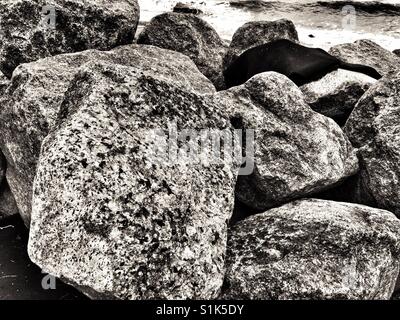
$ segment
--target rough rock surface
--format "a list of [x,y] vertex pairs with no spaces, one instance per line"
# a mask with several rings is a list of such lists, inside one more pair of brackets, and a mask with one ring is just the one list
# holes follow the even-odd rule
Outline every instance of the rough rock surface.
[[[237,168],[226,158],[217,164],[206,165],[187,162],[184,155],[175,159],[167,159],[152,152],[155,145],[164,150],[165,144],[157,139],[167,132],[170,122],[175,122],[178,134],[187,129],[201,130],[207,128],[232,130],[229,120],[211,96],[202,95],[157,72],[150,73],[136,68],[106,63],[92,63],[83,67],[66,94],[59,120],[60,125],[44,139],[35,182],[29,249],[31,259],[46,271],[71,283],[91,297],[130,299],[209,299],[218,297],[223,281],[228,219],[232,216]],[[198,156],[204,160],[210,157],[206,151]],[[179,72],[171,69],[163,72]]]
[[301,89],[305,97],[306,102],[310,105],[313,110],[333,119],[340,125],[344,125],[358,101],[371,85],[376,82],[376,80],[363,74],[340,69],[330,73],[318,81],[312,82],[301,87]]
[[333,47],[329,50],[329,53],[346,62],[351,63],[362,64],[373,67],[383,76],[393,72],[400,67],[400,57],[399,57],[370,40],[359,40],[352,43],[341,44]]
[[394,54],[400,57],[400,49],[397,49],[393,51]]
[[113,1],[99,0],[4,0],[0,2],[0,69],[9,79],[13,71],[20,64],[37,60],[41,58],[69,52],[74,52],[92,49],[107,50],[119,45],[132,43],[139,19],[139,7],[136,0],[117,0]]
[[241,175],[238,180],[236,194],[240,201],[251,208],[262,211],[297,198],[303,197],[330,187],[357,172],[358,168],[356,153],[340,128],[333,120],[315,112],[307,105],[299,88],[285,76],[272,72],[256,75],[243,85],[218,93],[222,103],[237,128],[254,129],[255,133],[255,146],[254,159],[255,169],[251,175]]
[[173,13],[165,13],[154,17],[139,36],[137,44],[148,44],[171,50],[180,52],[190,57],[205,76],[211,80],[217,89],[223,89],[225,85],[223,80],[222,69],[223,58],[227,49],[225,44],[214,29],[205,21],[193,14]]
[[400,98],[400,71],[396,74],[382,79],[369,89],[356,106],[345,127],[345,131],[354,146],[359,148],[359,154],[361,171],[360,171],[354,192],[355,201],[373,205],[390,210],[400,217]]
[[232,62],[240,56],[244,52],[254,47],[280,39],[288,39],[297,42],[299,41],[297,31],[292,21],[283,19],[275,21],[260,21],[248,22],[238,29],[233,36],[229,49],[224,59],[224,70],[228,68]]
[[389,299],[393,291],[399,270],[400,246],[400,221],[390,212],[359,205],[310,199],[294,202],[252,217],[237,224],[230,233],[228,242],[227,265],[227,290],[224,297],[234,299]]
[[1,147],[5,154],[8,163],[7,178],[14,194],[21,214],[26,224],[29,225],[32,194],[32,185],[36,171],[36,165],[42,142],[54,125],[58,115],[64,94],[74,76],[82,65],[90,61],[105,61],[134,66],[140,69],[145,73],[158,73],[162,76],[175,82],[182,87],[201,93],[211,93],[215,92],[213,85],[200,73],[190,59],[182,54],[149,46],[128,45],[106,52],[91,50],[79,53],[61,55],[47,58],[28,64],[21,65],[15,72],[11,82],[1,102],[2,106],[0,113],[0,135]]

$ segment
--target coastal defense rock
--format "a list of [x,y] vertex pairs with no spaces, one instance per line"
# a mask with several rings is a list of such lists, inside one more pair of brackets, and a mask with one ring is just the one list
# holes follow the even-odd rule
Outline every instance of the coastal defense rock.
[[0,39],[0,69],[9,79],[13,71],[20,64],[63,53],[82,51],[88,49],[94,49],[107,50],[119,45],[128,44],[133,42],[139,19],[139,7],[136,0],[118,0],[114,1],[96,0],[8,0],[0,2],[0,28],[1,32]]
[[329,188],[357,172],[358,168],[356,153],[340,128],[334,121],[312,110],[304,100],[303,94],[297,86],[286,77],[276,73],[270,72],[255,76],[243,85],[218,94],[223,106],[237,128],[254,129],[254,152],[248,147],[248,161],[254,163],[254,169],[251,174],[239,176],[236,191],[237,198],[245,205],[258,211],[263,211],[270,208]]
[[231,230],[228,242],[227,263],[227,290],[224,297],[231,299],[365,299],[390,299],[393,292],[399,270],[400,238],[400,221],[390,212],[353,204],[310,199],[294,202],[252,217],[240,222]]
[[359,40],[355,42],[337,45],[330,49],[329,53],[346,62],[351,63],[361,64],[373,67],[383,76],[393,72],[400,68],[400,57],[399,57],[370,40]]
[[340,125],[344,125],[358,101],[371,85],[377,81],[369,76],[363,74],[339,69],[339,70],[330,73],[318,81],[312,82],[301,87],[301,89],[305,97],[306,102],[310,105],[313,110],[333,119]]
[[222,72],[222,66],[223,58],[226,52],[226,46],[215,30],[206,22],[195,15],[191,14],[177,13],[173,12],[159,15],[153,18],[140,35],[137,42],[140,44],[146,44],[180,52],[190,57],[205,76],[211,80],[217,89],[224,89],[224,82]]
[[388,209],[400,217],[400,137],[399,133],[400,127],[400,98],[399,94],[400,86],[400,71],[392,76],[384,78],[371,87],[363,97],[359,101],[345,126],[345,131],[354,146],[359,148],[359,154],[361,171],[360,171],[354,192],[355,197],[354,201],[375,205],[381,208]]
[[238,58],[242,53],[254,47],[279,39],[286,39],[297,42],[299,41],[297,31],[292,21],[284,19],[274,21],[258,21],[248,22],[238,29],[233,36],[229,49],[224,59],[224,70],[228,68],[232,62]]
[[[232,132],[231,124],[212,96],[202,95],[159,73],[146,73],[141,69],[106,63],[92,63],[83,67],[66,94],[59,120],[61,124],[44,139],[34,187],[32,218],[29,246],[29,253],[32,260],[46,271],[72,284],[91,297],[98,298],[141,299],[209,299],[218,297],[223,281],[227,231],[227,222],[232,215],[234,200],[234,189],[237,173],[236,166],[225,157],[217,163],[205,164],[211,156],[204,148],[192,162],[185,155],[185,149],[198,143],[195,136],[191,135],[174,155],[174,147],[167,148],[175,136],[181,136],[185,130],[202,130],[207,128]],[[172,122],[176,128],[168,131]],[[159,148],[160,153],[152,152]]]
[[193,62],[187,57],[178,53],[150,46],[127,45],[108,52],[102,52],[93,50],[72,54],[66,54],[47,58],[28,64],[21,65],[15,72],[10,84],[1,102],[2,108],[0,112],[0,142],[8,163],[7,178],[14,194],[21,214],[25,222],[29,227],[32,193],[32,185],[36,171],[36,165],[43,139],[54,126],[60,110],[64,94],[74,76],[82,65],[91,61],[106,61],[113,63],[133,66],[142,70],[144,74],[159,73],[161,77],[174,81],[180,87],[206,94],[215,92],[215,88],[197,69]]

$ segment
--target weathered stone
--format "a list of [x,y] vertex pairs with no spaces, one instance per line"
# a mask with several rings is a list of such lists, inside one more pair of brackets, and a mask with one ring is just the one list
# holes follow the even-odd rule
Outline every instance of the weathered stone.
[[400,98],[400,71],[396,74],[382,79],[369,89],[365,95],[359,101],[345,126],[345,131],[354,146],[359,148],[360,165],[361,169],[353,191],[353,201],[374,205],[391,211],[400,217]]
[[72,54],[67,54],[46,58],[33,63],[22,65],[16,69],[10,85],[6,91],[0,112],[0,142],[8,163],[7,178],[14,194],[21,214],[26,224],[29,225],[32,194],[32,185],[36,171],[36,165],[43,139],[54,126],[59,113],[64,94],[74,76],[82,65],[90,61],[108,61],[112,63],[127,65],[138,68],[145,74],[151,74],[158,73],[161,78],[169,79],[184,89],[193,90],[200,93],[211,93],[215,92],[213,85],[200,73],[190,59],[182,54],[149,46],[127,45],[108,52],[102,52],[93,50]]
[[254,158],[250,154],[249,159],[254,161],[255,168],[252,174],[240,176],[237,184],[236,195],[242,203],[258,211],[262,211],[297,198],[303,197],[329,188],[357,172],[358,168],[356,153],[340,128],[333,120],[315,112],[307,105],[299,88],[285,76],[270,72],[255,76],[243,85],[218,93],[222,105],[231,118],[237,128],[254,129],[255,133],[255,147]]
[[136,0],[118,0],[110,2],[102,0],[4,0],[0,2],[0,69],[7,77],[11,77],[13,70],[20,64],[63,53],[76,52],[91,49],[107,50],[119,45],[128,44],[133,42],[139,19],[139,7]]
[[258,21],[248,22],[238,29],[233,36],[229,49],[224,59],[224,70],[228,68],[232,62],[238,58],[242,53],[254,47],[280,39],[286,39],[297,42],[299,41],[297,31],[292,21],[284,19],[274,21]]
[[400,49],[397,49],[393,51],[394,54],[400,57]]
[[305,97],[306,102],[310,105],[313,110],[333,119],[340,125],[344,125],[358,101],[371,85],[377,81],[369,76],[363,74],[339,69],[339,70],[330,73],[318,81],[312,82],[301,87],[301,89]]
[[341,44],[332,47],[329,51],[329,53],[346,62],[351,63],[361,64],[373,67],[383,76],[393,72],[400,67],[400,57],[399,57],[370,40],[359,40],[352,43]]
[[240,222],[231,230],[228,241],[227,264],[227,289],[223,297],[233,299],[389,299],[393,291],[399,270],[400,246],[400,221],[390,212],[359,205],[310,199],[294,202],[252,217]]
[[227,49],[225,44],[211,25],[195,15],[191,14],[177,13],[173,12],[171,13],[165,13],[154,17],[139,36],[137,43],[153,45],[163,48],[180,52],[190,57],[195,63],[201,72],[211,80],[217,89],[223,89],[225,85],[222,73],[222,62]]
[[[211,128],[231,132],[231,124],[212,95],[203,95],[158,72],[145,72],[137,68],[105,63],[92,63],[83,67],[66,94],[59,118],[60,125],[44,140],[35,180],[29,250],[30,258],[46,271],[71,283],[89,296],[99,298],[140,299],[208,299],[217,297],[223,284],[227,229],[227,222],[232,215],[237,167],[226,158],[217,164],[190,163],[181,153],[176,159],[154,158],[154,144],[164,150],[165,144],[157,142],[170,123],[175,121],[178,135],[183,130]],[[200,153],[201,159],[208,159],[209,153]],[[167,72],[180,72],[171,68]]]

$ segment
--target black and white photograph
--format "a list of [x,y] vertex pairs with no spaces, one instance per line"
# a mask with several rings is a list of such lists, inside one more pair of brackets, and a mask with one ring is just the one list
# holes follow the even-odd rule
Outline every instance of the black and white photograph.
[[198,316],[244,316],[252,311],[252,303],[315,301],[400,301],[400,0],[181,0],[0,0],[0,301],[56,301],[88,303],[98,300],[131,303],[138,308],[147,302],[148,319],[163,319],[166,315],[185,320]]

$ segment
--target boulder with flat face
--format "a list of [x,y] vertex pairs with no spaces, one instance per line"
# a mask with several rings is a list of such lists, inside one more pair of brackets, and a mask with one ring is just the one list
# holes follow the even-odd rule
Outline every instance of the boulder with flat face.
[[223,89],[225,85],[222,73],[222,66],[223,58],[226,52],[226,46],[215,30],[206,22],[194,14],[189,14],[172,12],[159,15],[153,18],[140,35],[137,42],[141,44],[153,45],[162,48],[180,52],[190,57],[205,76],[211,80],[217,89]]
[[249,143],[246,147],[248,166],[253,163],[254,169],[244,174],[239,176],[236,190],[236,194],[240,202],[258,211],[263,211],[270,208],[329,188],[356,173],[358,169],[358,162],[355,151],[339,126],[332,120],[314,111],[308,106],[300,89],[286,77],[277,73],[270,72],[255,76],[243,85],[218,93],[223,108],[228,113],[236,128],[248,130],[247,139],[254,133],[254,143]]
[[33,63],[23,65],[17,68],[1,102],[2,106],[0,113],[0,142],[8,163],[7,178],[25,222],[29,227],[32,196],[32,186],[36,171],[36,165],[39,157],[42,141],[54,127],[59,114],[64,95],[76,73],[82,65],[91,61],[104,61],[117,64],[128,65],[138,68],[145,74],[158,73],[160,77],[173,81],[182,87],[202,94],[215,92],[213,85],[200,73],[188,57],[178,53],[150,46],[129,45],[120,47],[112,51],[104,52],[93,50],[72,54],[67,54],[46,58]]
[[[202,147],[192,163],[185,150],[198,144],[197,133],[207,128],[227,133],[233,131],[230,122],[212,95],[207,96],[172,78],[169,74],[181,73],[179,68],[156,71],[157,63],[148,64],[154,71],[104,62],[93,62],[81,68],[65,96],[59,118],[59,124],[44,140],[34,186],[32,217],[29,246],[29,253],[32,260],[46,271],[72,284],[93,298],[143,299],[212,299],[218,296],[222,287],[225,270],[224,260],[227,236],[227,222],[232,216],[237,166],[227,158],[207,164],[212,150]],[[190,133],[189,138],[168,147],[168,143],[185,132]]]
[[350,299],[390,299],[394,289],[400,265],[400,222],[391,212],[353,204],[310,199],[293,202],[249,218],[239,223],[231,230],[228,243],[226,287],[224,298],[233,299],[260,299],[264,300],[289,299],[331,299],[335,300]]
[[0,2],[0,69],[9,79],[13,71],[20,64],[33,61],[46,57],[65,53],[81,51],[88,49],[108,50],[119,45],[128,44],[133,42],[139,19],[139,8],[137,0],[118,0],[114,1],[96,0],[4,0]]

